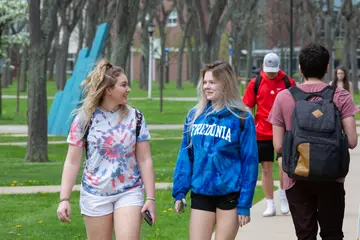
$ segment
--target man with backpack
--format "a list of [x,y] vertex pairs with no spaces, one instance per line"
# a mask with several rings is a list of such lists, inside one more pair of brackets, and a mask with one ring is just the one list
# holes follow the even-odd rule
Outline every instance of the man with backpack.
[[[272,126],[268,119],[269,114],[278,93],[283,90],[297,84],[280,69],[280,61],[279,56],[274,53],[269,53],[264,57],[263,64],[263,69],[260,73],[260,75],[250,80],[243,97],[244,104],[250,108],[257,107],[255,115],[255,119],[257,139],[259,162],[261,163],[262,173],[262,181],[263,189],[267,202],[267,207],[263,215],[264,217],[268,217],[276,215],[275,204],[273,198],[274,185],[273,180],[272,171],[274,159],[274,150],[273,143]],[[280,210],[282,214],[287,214],[289,210],[288,204],[286,198],[285,192],[282,188],[282,174],[280,174]],[[279,169],[281,173],[281,166],[280,166]],[[279,160],[279,166],[281,161]]]
[[330,55],[327,49],[318,44],[309,44],[299,52],[299,69],[305,80],[304,83],[279,93],[269,116],[269,120],[273,125],[274,146],[277,153],[282,153],[284,186],[298,240],[316,240],[319,223],[321,239],[339,240],[344,238],[342,227],[344,215],[345,199],[344,180],[349,168],[349,149],[355,148],[357,144],[356,122],[354,116],[359,111],[348,91],[340,88],[330,86],[322,81],[328,70]]

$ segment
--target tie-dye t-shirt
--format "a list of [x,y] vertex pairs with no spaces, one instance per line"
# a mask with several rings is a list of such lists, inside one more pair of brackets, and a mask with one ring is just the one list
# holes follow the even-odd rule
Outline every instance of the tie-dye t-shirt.
[[[120,121],[119,111],[113,112],[105,112],[98,108],[93,115],[87,138],[87,156],[84,164],[84,168],[82,178],[82,186],[84,190],[92,194],[100,196],[107,196],[117,194],[138,186],[142,186],[142,181],[139,168],[135,154],[135,148],[136,142],[146,141],[150,139],[150,135],[143,116],[139,135],[136,140],[136,126],[135,109],[129,107],[129,114]],[[70,144],[80,147],[85,147],[85,141],[82,137],[82,131],[84,126],[81,114],[78,114],[74,119],[71,126],[67,141]]]

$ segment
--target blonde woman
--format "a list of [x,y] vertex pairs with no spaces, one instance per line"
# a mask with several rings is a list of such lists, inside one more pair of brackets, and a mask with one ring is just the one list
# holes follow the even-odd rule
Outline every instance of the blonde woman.
[[184,212],[185,198],[189,190],[191,191],[190,234],[190,240],[210,240],[216,222],[216,239],[234,239],[238,231],[239,226],[243,226],[250,222],[250,213],[258,172],[258,157],[255,128],[253,118],[242,102],[236,85],[235,76],[231,66],[225,61],[218,60],[205,66],[201,73],[201,79],[198,86],[198,90],[200,102],[189,113],[185,121],[183,138],[174,173],[174,185],[172,194],[175,199],[175,210],[179,213]]
[[[72,189],[75,183],[84,150],[86,154],[81,183],[80,198],[80,206],[86,227],[88,240],[97,239],[111,240],[114,228],[117,239],[139,240],[142,220],[142,215],[149,210],[154,224],[156,218],[155,203],[155,187],[154,172],[149,143],[150,135],[141,112],[127,105],[130,91],[127,78],[122,68],[113,65],[106,60],[102,60],[88,76],[84,83],[84,97],[82,106],[77,110],[67,140],[69,146],[63,170],[60,197],[60,201],[57,212],[58,218],[64,222],[70,222],[70,205],[69,201]],[[147,198],[144,204],[144,184]]]

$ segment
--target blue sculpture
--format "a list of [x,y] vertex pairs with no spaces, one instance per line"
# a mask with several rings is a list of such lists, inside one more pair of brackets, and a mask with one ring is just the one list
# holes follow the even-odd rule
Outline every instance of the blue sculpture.
[[82,89],[80,88],[80,84],[94,67],[97,60],[102,52],[104,46],[104,42],[107,36],[109,27],[107,23],[103,23],[98,28],[90,51],[86,48],[82,49],[79,53],[72,76],[67,81],[64,90],[57,92],[53,101],[48,117],[48,134],[67,136],[69,131],[72,120],[73,120],[72,111],[77,108],[81,99]]

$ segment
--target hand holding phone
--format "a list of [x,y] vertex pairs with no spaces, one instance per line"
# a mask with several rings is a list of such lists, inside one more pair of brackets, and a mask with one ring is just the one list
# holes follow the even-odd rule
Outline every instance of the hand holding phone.
[[150,225],[148,226],[152,226],[152,217],[149,211],[147,210],[143,213],[143,217],[145,221]]
[[175,211],[178,213],[183,213],[185,210],[186,205],[187,207],[186,200],[184,197],[183,199],[179,200],[178,199],[175,203]]

